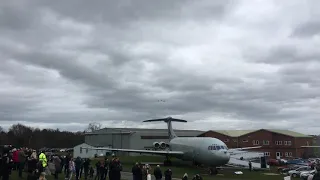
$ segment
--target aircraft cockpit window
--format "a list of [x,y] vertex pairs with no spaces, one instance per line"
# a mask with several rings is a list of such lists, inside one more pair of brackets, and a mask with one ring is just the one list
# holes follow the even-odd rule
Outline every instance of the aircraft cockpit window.
[[216,150],[216,147],[214,146],[210,146],[209,145],[208,150]]
[[220,150],[221,149],[220,146],[216,146],[217,150]]
[[228,150],[228,147],[226,146],[225,145],[225,149]]
[[221,149],[225,149],[224,146],[220,146]]

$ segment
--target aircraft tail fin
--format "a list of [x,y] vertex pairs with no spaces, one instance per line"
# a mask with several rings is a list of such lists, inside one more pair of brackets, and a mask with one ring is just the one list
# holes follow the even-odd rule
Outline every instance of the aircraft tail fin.
[[171,118],[173,117],[169,117],[165,118],[157,119],[153,119],[142,121],[145,122],[157,122],[162,121],[166,122],[168,126],[168,130],[169,140],[176,138],[177,136],[173,130],[172,126],[172,122],[187,122],[186,120]]

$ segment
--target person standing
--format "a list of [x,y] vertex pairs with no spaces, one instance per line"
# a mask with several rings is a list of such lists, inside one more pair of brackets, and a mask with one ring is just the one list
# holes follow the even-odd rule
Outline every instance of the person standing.
[[88,158],[86,158],[83,164],[84,172],[84,176],[85,180],[89,179],[88,178],[89,170],[90,163],[90,159]]
[[76,180],[79,180],[80,172],[82,164],[82,161],[80,157],[78,156],[74,162],[75,163],[75,167],[76,175],[75,174]]
[[165,180],[172,180],[172,173],[171,169],[167,169],[165,172]]
[[153,173],[155,177],[156,180],[161,180],[162,178],[162,172],[160,168],[160,165],[156,165],[158,166],[154,169],[154,173]]
[[25,165],[26,158],[25,149],[26,148],[22,148],[18,153],[18,164],[19,162],[18,168],[19,166],[18,171],[19,177],[22,178],[22,173],[24,169]]

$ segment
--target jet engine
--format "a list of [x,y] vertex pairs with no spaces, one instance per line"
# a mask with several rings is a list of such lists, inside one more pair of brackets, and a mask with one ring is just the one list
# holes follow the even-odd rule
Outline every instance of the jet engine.
[[160,143],[160,148],[163,149],[165,149],[167,146],[168,145],[164,142],[160,142],[159,145]]
[[160,149],[160,143],[156,142],[153,143],[154,148],[158,149],[159,147]]

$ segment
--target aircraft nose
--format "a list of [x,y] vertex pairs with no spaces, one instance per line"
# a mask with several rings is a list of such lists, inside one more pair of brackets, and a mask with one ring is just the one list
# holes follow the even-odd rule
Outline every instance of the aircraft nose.
[[224,152],[223,159],[226,163],[228,163],[230,159],[230,154],[228,152]]

